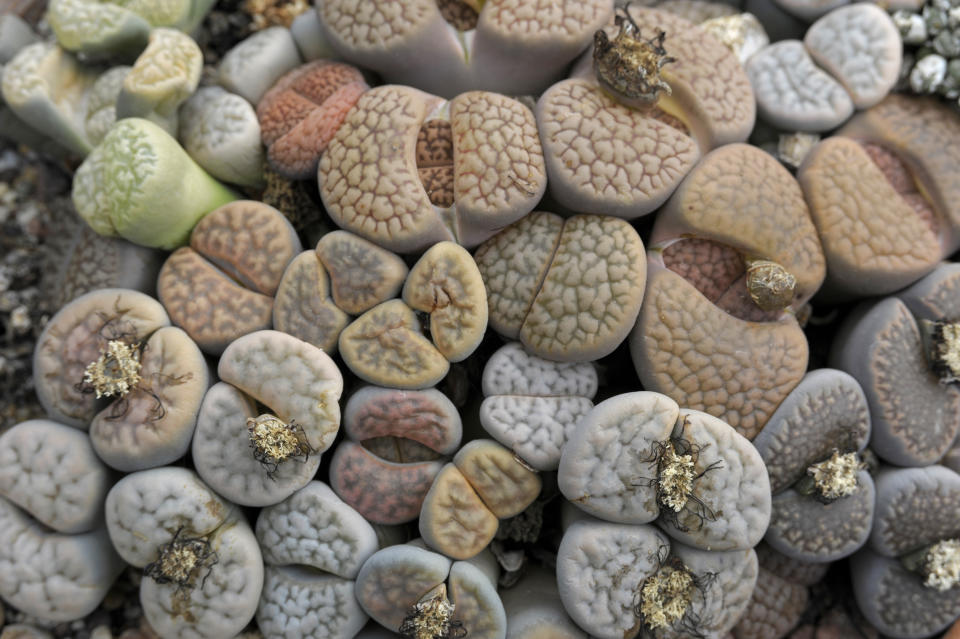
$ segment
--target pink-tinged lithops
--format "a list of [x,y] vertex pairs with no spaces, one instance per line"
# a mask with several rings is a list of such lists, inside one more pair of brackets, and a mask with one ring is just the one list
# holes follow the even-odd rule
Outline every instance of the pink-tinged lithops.
[[332,296],[337,307],[352,315],[360,315],[376,305],[398,296],[409,271],[406,265],[400,257],[354,234],[340,230],[325,234],[317,244],[316,255],[329,275]]
[[330,474],[332,487],[340,496],[369,520],[376,523],[393,524],[411,521],[419,515],[423,499],[443,465],[443,456],[453,454],[459,446],[462,434],[461,419],[455,407],[443,394],[434,389],[407,391],[375,387],[364,387],[353,394],[347,403],[343,414],[344,430],[349,440],[340,444],[332,460]]
[[107,531],[102,525],[90,532],[71,535],[53,532],[50,528],[39,523],[6,499],[0,496],[0,597],[21,611],[38,618],[55,623],[80,619],[92,612],[100,603],[124,565],[112,547]]
[[217,179],[244,186],[257,187],[264,184],[263,171],[264,157],[261,143],[259,122],[252,106],[240,96],[228,92],[219,87],[201,87],[184,103],[179,112],[179,123],[178,136],[184,148],[196,162]]
[[349,316],[334,303],[330,296],[330,286],[327,272],[315,251],[305,251],[289,262],[279,284],[273,304],[272,321],[276,330],[292,335],[329,353],[335,353],[340,332],[347,326],[350,320]]
[[427,250],[411,269],[404,284],[402,295],[404,301],[415,310],[429,314],[431,339],[441,354],[450,362],[464,361],[479,345],[487,328],[488,313],[487,296],[482,277],[473,258],[467,250],[452,242],[440,242]]
[[935,213],[927,202],[904,163],[888,146],[836,136],[824,140],[814,147],[800,167],[798,178],[810,207],[810,212],[820,237],[828,268],[824,289],[825,294],[838,299],[888,293],[906,286],[932,269],[941,256],[941,234]]
[[251,104],[256,105],[267,91],[279,77],[301,64],[301,58],[291,30],[276,26],[257,31],[234,46],[224,55],[218,67],[219,83],[229,91],[242,97]]
[[608,95],[594,82],[587,79],[571,79],[554,85],[539,98],[536,112],[549,178],[551,195],[560,203],[576,211],[601,213],[631,219],[650,213],[664,202],[700,157],[698,145],[688,134],[685,125],[661,112],[647,113],[620,104]]
[[505,96],[475,90],[448,101],[409,87],[389,85],[375,88],[361,96],[320,159],[318,174],[321,198],[332,219],[342,227],[394,252],[417,253],[440,241],[451,240],[471,248],[531,211],[546,189],[546,168],[533,114],[526,106]]
[[103,502],[109,488],[111,479],[109,471],[97,457],[87,435],[76,429],[46,419],[23,422],[0,434],[0,494],[27,512],[38,521],[60,533],[78,533],[91,531],[100,524],[103,511]]
[[752,548],[762,538],[770,517],[770,492],[766,469],[756,449],[729,425],[705,413],[683,409],[665,395],[645,391],[619,395],[598,404],[581,422],[562,454],[557,482],[565,497],[583,510],[607,520],[638,525],[656,520],[671,537],[704,549],[733,550]]
[[[138,347],[156,330],[169,324],[169,318],[160,303],[145,294],[125,289],[100,289],[79,297],[63,308],[49,321],[37,342],[33,364],[35,385],[38,398],[45,410],[55,421],[85,429],[105,402],[98,402],[99,397],[113,397],[120,400],[139,382],[140,355]],[[104,365],[102,378],[95,386],[93,378],[99,361]]]
[[757,109],[761,118],[777,128],[792,131],[825,131],[839,126],[853,114],[854,105],[850,96],[839,82],[816,66],[802,42],[795,40],[783,40],[770,45],[756,53],[747,64],[746,68],[757,99]]
[[[238,388],[272,412],[257,418],[272,418],[274,423],[268,423],[262,430],[254,427],[252,435],[256,446],[262,433],[262,452],[269,458],[278,461],[272,446],[277,429],[301,433],[313,454],[321,454],[332,444],[340,425],[339,399],[343,389],[343,379],[339,370],[330,357],[318,348],[291,336],[275,331],[259,331],[238,339],[231,343],[220,358],[218,372],[220,379]],[[295,437],[301,445],[300,437]]]
[[90,439],[98,455],[111,467],[126,472],[166,465],[182,457],[189,448],[203,396],[210,384],[210,373],[201,351],[185,332],[176,327],[163,327],[153,333],[143,346],[139,359],[138,381],[122,399],[99,412],[90,424]]
[[809,373],[780,406],[753,442],[767,465],[773,497],[771,520],[765,539],[774,549],[797,559],[814,562],[835,560],[853,553],[866,542],[871,530],[874,500],[874,485],[858,454],[866,447],[871,432],[866,398],[858,383],[849,375],[838,370],[821,369]]
[[487,432],[532,467],[542,471],[557,470],[562,449],[572,434],[580,418],[593,408],[592,400],[598,390],[597,370],[589,363],[557,363],[529,354],[520,343],[514,342],[502,347],[492,355],[485,366],[482,381],[485,398],[480,408],[480,421]]
[[[724,311],[679,274],[665,267],[663,254],[650,251],[646,299],[630,339],[631,355],[641,381],[645,388],[668,395],[680,404],[720,417],[748,439],[755,437],[777,407],[802,378],[807,366],[808,354],[807,340],[793,315],[781,312],[775,321],[757,322],[743,320]],[[720,245],[707,242],[698,247],[694,241],[678,243],[707,253],[691,261],[714,267],[724,276],[724,264],[709,252]],[[742,259],[735,254],[737,268],[742,268]]]
[[519,581],[508,589],[502,590],[501,595],[507,620],[507,639],[586,639],[586,634],[574,624],[565,610],[560,599],[556,577],[553,572],[538,566],[526,567],[524,574]]
[[872,4],[863,2],[834,10],[817,20],[806,33],[803,42],[814,61],[838,79],[851,96],[854,106],[859,109],[869,108],[883,99],[896,83],[902,60],[902,44],[899,31],[886,11]]
[[627,336],[634,324],[644,295],[646,266],[642,241],[636,231],[625,221],[608,216],[580,215],[565,220],[554,214],[537,212],[508,227],[482,245],[474,255],[487,289],[491,326],[506,337],[520,340],[530,354],[556,361],[591,361],[610,354]]
[[[651,250],[663,249],[663,259],[668,268],[680,273],[724,310],[742,319],[762,319],[762,311],[797,310],[817,291],[826,273],[824,256],[799,185],[786,169],[769,154],[747,144],[730,144],[707,154],[687,176],[658,216],[651,237]],[[714,248],[714,263],[704,262],[705,255],[700,249],[703,239],[723,246]],[[777,278],[792,281],[789,287],[782,291],[773,286]],[[763,275],[764,267],[771,273],[767,279]],[[683,241],[693,241],[686,249]]]
[[[860,382],[867,398],[872,422],[871,449],[884,460],[902,466],[922,466],[933,463],[945,454],[960,430],[960,389],[950,382],[954,377],[941,355],[951,358],[953,351],[949,322],[931,322],[916,318],[903,301],[894,296],[856,309],[840,328],[831,353],[832,365],[848,372]],[[949,315],[936,318],[942,320],[957,316],[956,301],[949,304]],[[947,326],[947,333],[935,336],[936,326]],[[929,333],[929,341],[923,333]]]
[[173,322],[184,329],[206,353],[218,355],[233,340],[255,331],[270,328],[272,320],[273,300],[286,266],[303,249],[292,226],[278,210],[260,202],[242,200],[222,206],[205,217],[190,234],[190,246],[178,250],[167,259],[158,277],[158,297],[170,314]]
[[496,572],[492,574],[472,563],[463,561],[452,562],[445,557],[413,545],[397,545],[378,551],[365,562],[356,580],[356,596],[364,610],[375,620],[388,629],[409,637],[431,637],[466,636],[487,639],[506,639],[506,616],[495,586]]
[[229,638],[240,632],[254,616],[261,593],[264,576],[262,555],[256,537],[237,507],[219,497],[191,471],[183,468],[164,467],[127,475],[111,489],[106,502],[106,520],[111,540],[123,560],[145,571],[140,586],[140,601],[149,624],[162,639],[184,638],[197,639]]
[[735,639],[780,639],[798,624],[806,608],[809,599],[807,588],[799,584],[789,582],[773,573],[766,570],[761,565],[758,571],[756,585],[750,602],[732,631]]
[[311,482],[279,504],[263,509],[257,519],[256,532],[266,565],[264,587],[257,613],[257,624],[265,635],[304,638],[351,639],[368,619],[354,596],[354,580],[362,565],[378,548],[377,536],[372,526],[321,482]]
[[[926,219],[932,218],[941,235],[942,256],[946,256],[960,245],[960,184],[955,178],[955,168],[960,160],[960,125],[955,114],[943,103],[934,99],[892,94],[877,105],[853,118],[839,133],[845,136],[879,145],[892,152],[904,163],[914,191],[918,191],[930,204],[926,207],[916,207],[920,215]],[[932,216],[923,209],[935,211]]]
[[[311,480],[319,467],[320,459],[306,440],[306,430],[301,430],[299,426],[260,420],[254,401],[232,385],[220,382],[214,385],[204,396],[192,445],[192,456],[199,475],[218,493],[240,505],[261,506],[277,503]],[[272,425],[279,449],[271,451],[264,444]]]
[[156,124],[140,118],[126,118],[116,124],[76,171],[73,182],[72,199],[78,214],[98,233],[109,236],[119,235],[135,243],[156,248],[173,249],[186,243],[193,228],[202,217],[214,209],[237,198],[234,193],[211,177],[189,157],[176,140]]
[[325,60],[319,60],[295,68],[283,75],[263,96],[257,104],[257,114],[260,121],[262,141],[268,147],[267,156],[273,168],[285,177],[293,179],[307,179],[315,174],[318,160],[343,122],[348,113],[368,87],[359,70],[349,65]]
[[392,6],[371,6],[368,11],[357,13],[349,0],[334,0],[317,6],[323,38],[347,61],[378,71],[389,82],[405,84],[448,97],[474,88],[510,94],[538,93],[556,80],[566,66],[589,44],[594,32],[604,24],[612,14],[612,0],[552,0],[532,6],[513,0],[490,0],[486,2],[436,2],[432,0],[404,0]]

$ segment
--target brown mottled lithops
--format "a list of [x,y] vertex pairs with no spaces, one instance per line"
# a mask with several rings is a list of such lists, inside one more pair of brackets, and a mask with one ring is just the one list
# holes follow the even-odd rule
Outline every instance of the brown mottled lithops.
[[531,211],[546,189],[546,169],[533,115],[522,103],[498,94],[475,91],[462,94],[449,102],[409,87],[391,85],[374,88],[362,96],[337,132],[320,161],[318,173],[322,202],[335,223],[389,250],[404,253],[420,252],[438,241],[451,240],[471,248]]
[[331,300],[328,274],[315,251],[304,251],[290,261],[280,281],[273,304],[272,320],[274,329],[294,336],[329,353],[335,353],[340,332],[346,327],[350,320],[349,316]]
[[271,328],[273,300],[286,266],[302,249],[294,229],[279,211],[261,202],[239,201],[222,206],[204,217],[191,233],[190,246],[177,250],[166,260],[158,279],[158,295],[175,324],[183,328],[206,353],[219,355],[233,339],[257,330]]
[[400,257],[354,234],[342,230],[325,234],[317,244],[316,255],[330,276],[332,298],[340,309],[352,315],[360,315],[376,305],[395,297],[399,294],[409,270]]
[[790,582],[765,569],[761,565],[758,571],[756,585],[750,602],[733,630],[734,639],[779,639],[787,635],[798,623],[806,608],[809,598],[807,588],[799,584]]
[[529,354],[520,343],[512,342],[498,349],[488,360],[483,373],[483,391],[485,398],[480,408],[480,421],[487,432],[535,469],[543,471],[555,470],[559,464],[562,448],[573,433],[580,418],[592,409],[598,383],[596,369],[589,363],[557,363]]
[[443,460],[454,453],[459,446],[462,434],[460,415],[449,399],[435,389],[406,391],[368,386],[356,391],[350,398],[344,410],[344,429],[348,439],[340,444],[332,459],[330,474],[332,488],[348,503],[370,521],[383,524],[399,524],[418,518],[424,497],[443,466]]
[[491,327],[506,337],[519,340],[531,354],[555,361],[591,361],[609,354],[624,340],[635,322],[644,294],[645,261],[642,241],[636,231],[625,221],[608,216],[580,215],[565,220],[551,213],[537,212],[505,229],[482,245],[474,255],[488,293]]
[[[79,297],[59,311],[48,323],[37,342],[33,364],[35,385],[39,401],[50,416],[58,422],[85,429],[107,400],[99,401],[97,396],[121,399],[139,380],[139,345],[159,328],[169,325],[168,316],[158,301],[142,293],[124,289],[100,289]],[[89,367],[102,360],[106,364],[114,362],[104,373],[100,391],[87,379]]]

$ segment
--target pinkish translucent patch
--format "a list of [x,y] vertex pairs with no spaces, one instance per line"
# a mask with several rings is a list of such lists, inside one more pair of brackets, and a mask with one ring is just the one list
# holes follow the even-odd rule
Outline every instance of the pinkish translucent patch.
[[912,175],[907,167],[897,155],[885,147],[874,143],[860,141],[861,146],[871,159],[884,175],[888,182],[904,199],[935,235],[939,233],[939,221],[936,213],[920,192]]

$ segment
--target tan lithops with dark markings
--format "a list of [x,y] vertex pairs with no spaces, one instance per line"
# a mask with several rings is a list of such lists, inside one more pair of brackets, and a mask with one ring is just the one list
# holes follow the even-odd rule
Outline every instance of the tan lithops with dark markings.
[[482,340],[487,324],[487,299],[483,281],[477,266],[472,257],[465,249],[451,242],[441,242],[429,249],[414,266],[408,276],[403,289],[403,300],[414,309],[430,314],[430,334],[439,351],[451,362],[461,361],[471,354]]
[[161,270],[158,280],[158,297],[170,314],[173,322],[184,329],[206,354],[219,354],[233,340],[248,333],[270,327],[274,295],[287,265],[302,249],[294,229],[278,210],[260,202],[238,201],[219,208],[207,215],[195,228],[191,235],[191,246],[180,249],[170,256]]
[[493,440],[475,440],[462,447],[454,458],[454,462],[480,496],[487,508],[497,517],[503,519],[514,516],[526,509],[540,493],[541,483],[540,476],[520,462],[511,451]]
[[401,300],[395,299],[378,305],[358,318],[340,333],[339,350],[347,366],[357,375],[370,383],[397,388],[426,388],[435,384],[445,377],[449,369],[449,363],[443,355],[420,331],[419,322],[413,310]]
[[715,305],[680,275],[664,267],[660,258],[651,253],[646,299],[630,341],[631,354],[640,379],[645,388],[666,394],[679,403],[720,417],[750,440],[757,434],[783,399],[800,381],[807,367],[808,345],[803,332],[792,315],[783,315],[777,321],[758,323],[738,319]]
[[420,533],[429,546],[453,558],[462,559],[473,557],[486,547],[492,540],[499,526],[498,518],[488,509],[479,495],[455,464],[446,465],[437,476],[424,500],[420,517]]
[[330,287],[325,269],[314,251],[304,251],[290,262],[281,280],[274,300],[272,319],[275,328],[316,346],[329,353],[336,350],[339,335],[349,322],[349,316],[334,304],[330,296]]
[[488,291],[491,324],[508,337],[517,337],[531,353],[544,358],[559,361],[585,361],[597,359],[610,353],[623,341],[633,325],[643,297],[646,268],[641,240],[634,229],[623,220],[607,216],[581,215],[564,221],[551,214],[539,214],[512,225],[480,247],[475,258]]
[[324,235],[317,244],[316,254],[329,275],[333,299],[337,307],[350,314],[359,315],[376,305],[394,297],[399,293],[409,270],[400,257],[348,231],[339,230]]
[[390,85],[376,88],[363,95],[335,135],[319,164],[320,195],[329,214],[340,226],[395,252],[418,252],[439,241],[450,240],[470,247],[490,237],[495,231],[529,213],[546,189],[546,172],[533,114],[519,102],[499,95],[473,91],[448,101],[409,87]]

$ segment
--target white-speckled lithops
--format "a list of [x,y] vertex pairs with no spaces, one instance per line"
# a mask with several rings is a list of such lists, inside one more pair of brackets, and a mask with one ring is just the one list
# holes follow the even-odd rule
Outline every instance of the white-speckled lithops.
[[158,301],[140,292],[124,289],[99,289],[79,297],[61,309],[47,324],[37,343],[33,361],[34,381],[40,403],[53,420],[86,430],[97,412],[110,400],[122,402],[124,398],[142,380],[139,346],[158,329],[169,325],[169,318]]
[[813,562],[833,561],[852,554],[867,541],[873,522],[874,484],[860,456],[867,444],[871,431],[866,397],[855,379],[839,370],[819,369],[808,374],[783,402],[753,442],[766,464],[773,494],[771,520],[764,540],[778,551],[799,560]]
[[198,473],[219,493],[241,505],[262,506],[278,503],[308,483],[316,473],[321,455],[331,445],[340,425],[339,399],[343,388],[342,376],[330,357],[318,348],[289,335],[275,331],[257,331],[233,341],[220,358],[218,370],[221,382],[213,386],[203,400],[192,450]]
[[487,290],[491,327],[506,338],[519,339],[530,354],[556,361],[591,361],[610,354],[627,336],[636,322],[645,290],[646,262],[643,243],[634,228],[623,220],[607,216],[579,215],[566,219],[552,213],[535,212],[503,230],[478,248],[475,258]]
[[122,559],[145,572],[140,587],[140,601],[150,626],[162,639],[228,639],[240,632],[254,616],[261,593],[264,578],[263,561],[257,539],[238,508],[218,496],[191,471],[183,468],[164,467],[127,475],[111,489],[106,502],[106,522],[113,544]]
[[325,483],[313,481],[280,503],[263,509],[257,519],[256,532],[266,565],[264,587],[257,613],[257,624],[266,637],[280,636],[290,639],[351,639],[367,621],[368,617],[357,602],[354,592],[354,581],[363,563],[377,550],[378,542],[375,530],[363,517],[340,499]]
[[370,521],[381,524],[401,524],[418,518],[424,497],[445,462],[459,447],[462,435],[462,425],[459,413],[450,400],[436,389],[406,391],[402,390],[367,386],[353,392],[344,410],[343,421],[347,440],[340,443],[331,461],[330,474],[331,485],[338,495]]
[[507,624],[502,602],[496,590],[497,571],[490,572],[468,561],[452,561],[444,556],[413,545],[406,544],[388,547],[372,555],[364,564],[356,580],[356,597],[368,615],[388,629],[408,637],[451,637],[464,636],[473,639],[506,639]]
[[598,389],[597,371],[591,363],[558,363],[529,354],[519,342],[513,342],[502,347],[492,355],[485,365],[482,380],[484,399],[480,409],[480,421],[487,432],[532,467],[542,471],[556,470],[563,447],[572,434],[580,418],[593,408],[592,400]]
[[672,538],[709,550],[741,550],[755,547],[767,529],[771,510],[770,486],[765,466],[755,447],[726,423],[703,412],[682,409],[667,396],[645,391],[618,395],[599,404],[581,420],[562,453],[557,483],[565,497],[587,513],[612,522],[640,524],[656,521]]
[[750,601],[758,571],[757,558],[753,548],[723,552],[714,552],[692,548],[669,538],[652,526],[611,523],[585,517],[571,523],[565,531],[557,555],[557,578],[560,597],[566,610],[579,626],[598,639],[618,639],[640,635],[660,638],[721,637],[733,627]]

